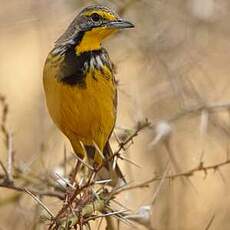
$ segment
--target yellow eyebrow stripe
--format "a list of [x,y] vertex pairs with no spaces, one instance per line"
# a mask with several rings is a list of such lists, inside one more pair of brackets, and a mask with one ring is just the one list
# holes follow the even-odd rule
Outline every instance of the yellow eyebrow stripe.
[[90,16],[95,13],[96,13],[102,17],[108,20],[116,20],[117,18],[116,16],[108,12],[106,12],[102,10],[90,10],[92,11],[85,12],[84,15],[86,16]]

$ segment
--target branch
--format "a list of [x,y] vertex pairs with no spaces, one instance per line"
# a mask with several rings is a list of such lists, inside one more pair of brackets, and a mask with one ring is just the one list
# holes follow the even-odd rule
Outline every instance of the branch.
[[208,113],[217,112],[219,110],[223,110],[230,109],[230,102],[222,102],[218,103],[211,103],[203,104],[196,106],[192,107],[189,109],[185,109],[181,112],[178,113],[174,115],[168,119],[167,120],[168,122],[172,122],[177,120],[187,115],[190,115],[200,113],[203,111],[207,111]]
[[9,107],[6,101],[6,98],[2,95],[0,95],[0,103],[2,106],[2,111],[1,122],[0,126],[1,130],[5,137],[5,144],[7,147],[8,143],[8,132],[6,126],[7,119],[9,110]]
[[148,119],[146,119],[142,122],[143,121],[138,122],[135,129],[133,133],[123,141],[119,142],[119,146],[117,150],[114,153],[114,155],[118,155],[121,151],[121,150],[125,149],[126,145],[134,141],[133,140],[137,135],[138,137],[139,132],[143,130],[148,127],[151,127],[151,121],[150,123]]
[[[82,217],[94,215],[95,211],[98,211],[99,212],[104,210],[107,204],[108,203],[104,200],[100,199],[100,200],[93,201],[92,203],[84,206],[81,212],[81,215]],[[71,227],[75,225],[79,222],[79,215],[76,215],[75,213],[73,214],[68,216],[68,226]],[[64,227],[66,224],[66,218],[65,218],[58,221],[62,222],[61,226]],[[93,220],[92,216],[90,219],[88,219],[84,220],[84,223],[86,223],[91,220]],[[95,217],[94,219],[96,219]]]
[[8,172],[2,161],[0,159],[0,165],[4,172],[4,175],[1,175],[1,177],[6,178],[4,177],[9,178]]
[[[54,197],[58,198],[62,200],[64,199],[64,194],[59,192],[53,191],[48,191],[48,190],[46,191],[42,190],[42,191],[34,189],[27,189],[27,191],[29,191],[34,194],[40,196],[45,196]],[[15,184],[8,183],[2,182],[4,183],[0,183],[0,187],[3,188],[14,190],[20,192],[25,192],[25,188],[19,186],[13,185]]]
[[12,177],[14,167],[13,166],[14,161],[13,156],[13,139],[12,134],[8,132],[8,136],[7,145],[8,151],[7,156],[8,154],[7,165],[7,169],[8,175],[7,173],[7,178],[12,184],[13,182],[13,175]]
[[50,211],[48,207],[43,204],[43,202],[30,191],[28,189],[24,189],[24,191],[32,197],[45,211],[46,209],[46,211],[50,216],[51,220],[52,219],[54,218],[54,214]]
[[217,215],[213,214],[208,222],[206,228],[205,226],[205,230],[209,230],[213,223],[216,217],[216,216]]
[[[199,162],[201,163],[196,167],[187,171],[171,175],[165,177],[165,179],[173,179],[181,177],[190,177],[194,175],[194,173],[200,172],[204,172],[206,176],[209,170],[210,172],[211,170],[216,171],[220,168],[230,164],[230,159],[228,159],[224,161],[219,163],[207,166],[204,166],[203,162]],[[120,192],[136,189],[149,187],[150,184],[156,181],[162,180],[163,176],[154,176],[154,177],[146,181],[136,185],[130,186],[126,186],[116,190],[114,193],[115,194],[122,193]]]
[[[165,122],[168,123],[176,121],[181,118],[188,115],[197,114],[202,113],[202,111],[206,111],[207,113],[214,112],[224,109],[230,109],[230,102],[223,102],[221,103],[214,103],[204,104],[194,107],[190,108],[192,109],[187,109],[183,111],[178,113],[167,119],[165,119]],[[147,118],[143,121],[138,122],[136,127],[133,133],[129,136],[123,141],[118,141],[119,146],[117,150],[114,153],[114,155],[118,155],[121,151],[125,149],[125,148],[130,142],[131,144],[133,140],[139,133],[141,131],[148,127],[148,128],[152,128],[156,127],[159,123],[159,121],[154,121],[156,122],[150,121]]]

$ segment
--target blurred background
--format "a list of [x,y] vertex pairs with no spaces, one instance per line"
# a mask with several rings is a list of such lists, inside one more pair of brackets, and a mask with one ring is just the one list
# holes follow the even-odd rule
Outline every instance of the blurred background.
[[[172,153],[177,165],[177,170],[184,172],[199,166],[202,161],[206,166],[225,162],[229,147],[230,127],[230,75],[230,28],[228,23],[230,19],[230,2],[226,0],[117,0],[112,1],[44,0],[19,0],[1,1],[0,18],[0,94],[5,96],[9,107],[7,127],[13,134],[13,146],[15,153],[15,161],[29,171],[39,172],[54,168],[63,158],[64,144],[71,151],[68,141],[53,124],[48,114],[44,100],[42,81],[43,64],[54,43],[82,7],[94,3],[100,3],[111,7],[136,25],[135,29],[123,31],[105,42],[104,44],[117,68],[117,78],[119,82],[119,102],[116,132],[119,136],[123,129],[132,129],[138,122],[148,118],[154,125],[154,129],[146,129],[135,138],[134,143],[127,152],[128,158],[140,165],[140,169],[121,161],[121,166],[124,171],[128,181],[143,182],[153,177],[155,173],[162,174],[169,159],[169,152]],[[229,177],[230,166],[227,164],[215,170],[196,172],[186,182],[180,178],[165,181],[152,208],[151,224],[154,228],[160,230],[181,230],[230,229],[230,223],[230,181]],[[0,188],[0,230],[23,229],[46,229],[47,226],[35,226],[36,208],[25,197],[13,203],[5,202],[12,191]],[[154,183],[148,188],[143,188],[122,194],[121,202],[134,211],[144,205],[150,204],[158,183]],[[0,159],[6,161],[6,151],[2,138],[0,138]],[[170,131],[170,140],[167,146],[164,138]],[[55,205],[56,201],[46,200],[48,205]],[[131,229],[131,227],[122,225],[121,229]]]

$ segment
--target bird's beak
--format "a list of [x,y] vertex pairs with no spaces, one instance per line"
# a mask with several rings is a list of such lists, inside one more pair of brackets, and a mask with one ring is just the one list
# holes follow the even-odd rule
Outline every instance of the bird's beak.
[[105,26],[109,28],[122,29],[129,28],[133,28],[134,26],[131,22],[123,20],[124,19],[117,19],[119,20],[107,22]]

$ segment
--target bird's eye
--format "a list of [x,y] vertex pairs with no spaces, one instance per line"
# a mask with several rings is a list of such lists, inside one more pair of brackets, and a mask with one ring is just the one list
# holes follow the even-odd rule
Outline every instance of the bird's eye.
[[99,14],[95,13],[94,12],[91,16],[91,18],[94,22],[98,22],[101,18],[101,16]]

